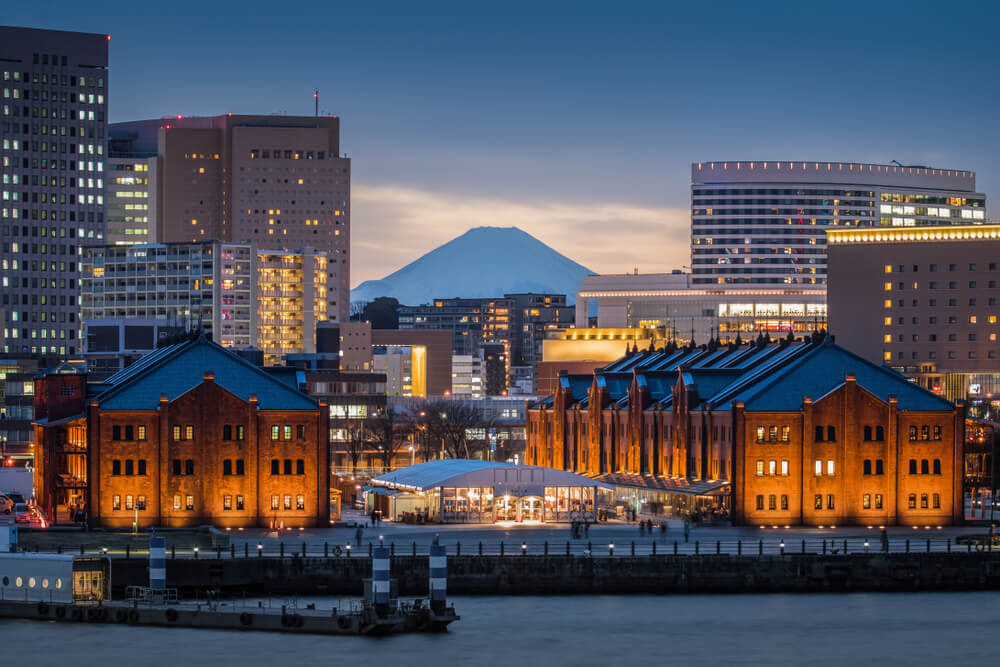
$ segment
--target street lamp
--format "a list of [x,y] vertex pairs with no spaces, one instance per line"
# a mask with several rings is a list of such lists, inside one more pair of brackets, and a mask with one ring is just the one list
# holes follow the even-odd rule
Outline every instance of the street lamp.
[[408,447],[411,459],[411,466],[414,465],[414,457],[415,453],[413,445],[409,445],[409,447]]

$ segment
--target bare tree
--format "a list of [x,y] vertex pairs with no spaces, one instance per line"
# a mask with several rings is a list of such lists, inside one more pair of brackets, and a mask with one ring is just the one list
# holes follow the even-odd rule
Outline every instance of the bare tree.
[[481,426],[482,416],[478,409],[459,403],[452,403],[446,402],[441,413],[439,426],[444,448],[449,455],[454,458],[473,458],[473,452],[479,449],[474,445],[470,446],[468,435],[469,429]]
[[365,426],[364,422],[350,422],[345,425],[345,449],[352,466],[352,474],[356,474],[359,461],[363,455],[366,443],[369,441],[369,433]]
[[383,472],[391,469],[394,458],[396,454],[406,441],[406,436],[410,422],[406,415],[397,413],[394,408],[388,407],[383,414],[368,420],[370,431],[370,442],[377,447],[379,457],[382,463]]

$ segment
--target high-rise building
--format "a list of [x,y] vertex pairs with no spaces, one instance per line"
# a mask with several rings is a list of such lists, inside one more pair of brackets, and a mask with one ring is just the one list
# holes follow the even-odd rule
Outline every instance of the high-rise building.
[[252,116],[232,114],[213,117],[179,117],[118,123],[111,127],[112,136],[130,141],[135,152],[155,151],[157,163],[154,215],[158,242],[188,242],[212,239],[253,244],[259,248],[291,250],[310,246],[326,254],[326,309],[331,321],[346,321],[349,308],[350,230],[350,159],[340,156],[338,117]]
[[108,35],[0,26],[0,216],[4,241],[0,251],[0,297],[5,313],[5,352],[76,354],[80,347],[78,257],[81,246],[104,243],[104,185],[105,181],[108,77]]
[[109,142],[109,151],[106,169],[107,175],[105,190],[105,215],[106,223],[105,240],[106,244],[127,245],[157,242],[156,208],[157,160],[155,152],[140,150],[129,137],[115,137],[112,132]]
[[980,225],[880,230],[839,230],[828,233],[830,265],[829,301],[831,333],[869,361],[892,366],[926,388],[946,396],[950,401],[967,400],[970,412],[979,416],[996,416],[1000,391],[1000,225]]
[[[281,364],[284,354],[316,352],[316,324],[327,320],[326,293],[327,254],[308,248],[295,251],[256,250],[257,284],[257,347],[263,351],[265,365]],[[222,285],[224,295],[228,286],[225,277]]]
[[975,191],[975,172],[912,166],[825,162],[734,162],[702,162],[692,164],[692,229],[691,270],[694,285],[823,285],[827,281],[826,230],[848,227],[910,227],[918,225],[976,224],[985,221],[985,195]]
[[[82,317],[89,331],[126,322],[154,325],[159,329],[199,329],[223,347],[241,349],[255,347],[263,351],[265,364],[281,364],[283,354],[316,352],[315,325],[326,320],[326,254],[308,247],[293,251],[256,250],[253,243],[198,242],[94,247],[81,260],[81,291]],[[119,350],[117,334],[108,350],[86,349],[88,357],[98,352]],[[142,349],[126,346],[126,350]]]

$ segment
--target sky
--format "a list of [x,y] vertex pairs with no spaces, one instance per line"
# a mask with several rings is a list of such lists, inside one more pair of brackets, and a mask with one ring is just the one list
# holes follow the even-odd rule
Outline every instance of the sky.
[[341,116],[341,149],[352,158],[352,284],[383,276],[474,226],[517,226],[598,273],[670,271],[688,264],[690,164],[697,161],[749,160],[891,162],[973,170],[992,216],[991,197],[1000,197],[1000,97],[998,25],[1000,2],[801,2],[589,2],[483,2],[299,0],[293,3],[219,0],[148,2],[0,0],[4,24],[110,34],[109,108],[112,122],[181,114],[262,113],[312,114],[314,89],[320,90],[320,111]]

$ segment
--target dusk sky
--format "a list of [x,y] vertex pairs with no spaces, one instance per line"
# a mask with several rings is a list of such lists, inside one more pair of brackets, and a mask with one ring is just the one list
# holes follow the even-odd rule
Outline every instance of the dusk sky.
[[382,276],[475,225],[517,226],[596,272],[665,271],[688,264],[690,162],[702,160],[825,160],[915,164],[975,170],[991,214],[1000,191],[997,123],[1000,4],[952,2],[713,2],[709,3],[379,2],[37,2],[3,3],[3,24],[110,33],[110,118],[113,122],[177,114],[262,113],[312,114],[314,88],[320,88],[320,111],[342,117],[342,150],[353,158],[352,284]]

